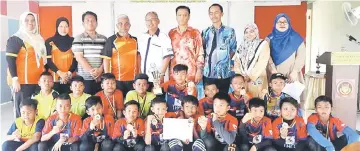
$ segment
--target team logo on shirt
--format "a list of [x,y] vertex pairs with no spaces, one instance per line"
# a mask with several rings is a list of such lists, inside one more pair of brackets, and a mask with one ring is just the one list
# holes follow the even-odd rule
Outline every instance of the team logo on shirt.
[[237,125],[235,124],[233,124],[233,128],[236,129],[237,129]]

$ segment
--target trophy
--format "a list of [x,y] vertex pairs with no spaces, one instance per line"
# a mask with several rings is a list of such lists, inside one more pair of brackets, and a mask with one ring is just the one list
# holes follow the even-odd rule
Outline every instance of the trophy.
[[151,74],[153,78],[153,82],[154,86],[153,89],[153,93],[156,95],[160,95],[164,94],[162,92],[162,90],[160,86],[160,77],[162,76],[161,72],[158,71],[156,67],[156,65],[157,64],[153,63],[149,66],[151,66]]

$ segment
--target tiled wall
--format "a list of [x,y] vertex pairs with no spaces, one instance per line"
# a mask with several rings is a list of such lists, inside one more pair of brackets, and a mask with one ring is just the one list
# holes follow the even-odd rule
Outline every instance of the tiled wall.
[[29,0],[16,1],[8,0],[1,0],[1,14],[0,18],[1,20],[1,24],[0,53],[0,77],[1,97],[0,99],[1,103],[2,103],[10,101],[11,95],[10,89],[7,84],[6,79],[6,75],[7,65],[5,55],[6,42],[8,38],[12,35],[18,30],[19,26],[19,21],[18,21],[21,14],[26,11],[30,11],[34,13],[38,14],[39,10],[39,6],[38,2]]

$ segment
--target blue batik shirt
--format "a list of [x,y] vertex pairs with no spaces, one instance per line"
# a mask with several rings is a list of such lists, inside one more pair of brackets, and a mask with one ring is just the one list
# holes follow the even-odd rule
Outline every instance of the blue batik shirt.
[[223,25],[221,25],[220,29],[216,29],[213,25],[202,31],[203,44],[205,55],[205,62],[204,71],[203,75],[208,78],[212,78],[223,79],[228,78],[232,76],[231,69],[231,58],[230,54],[235,52],[237,48],[237,43],[234,29]]

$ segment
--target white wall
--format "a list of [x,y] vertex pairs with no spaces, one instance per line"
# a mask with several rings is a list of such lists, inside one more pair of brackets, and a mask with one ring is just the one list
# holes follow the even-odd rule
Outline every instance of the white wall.
[[[355,26],[351,26],[347,21],[342,10],[342,2],[332,1],[317,1],[313,3],[312,26],[312,40],[311,51],[310,55],[311,59],[310,70],[312,71],[316,71],[316,57],[318,53],[318,48],[320,51],[320,55],[326,51],[341,51],[342,47],[349,51],[360,51],[360,46],[348,41],[348,38],[344,36],[349,33],[359,40],[360,40],[360,23]],[[349,3],[351,3],[353,7],[360,6],[360,1],[354,2],[354,1]],[[321,71],[325,73],[325,66],[321,64]]]

